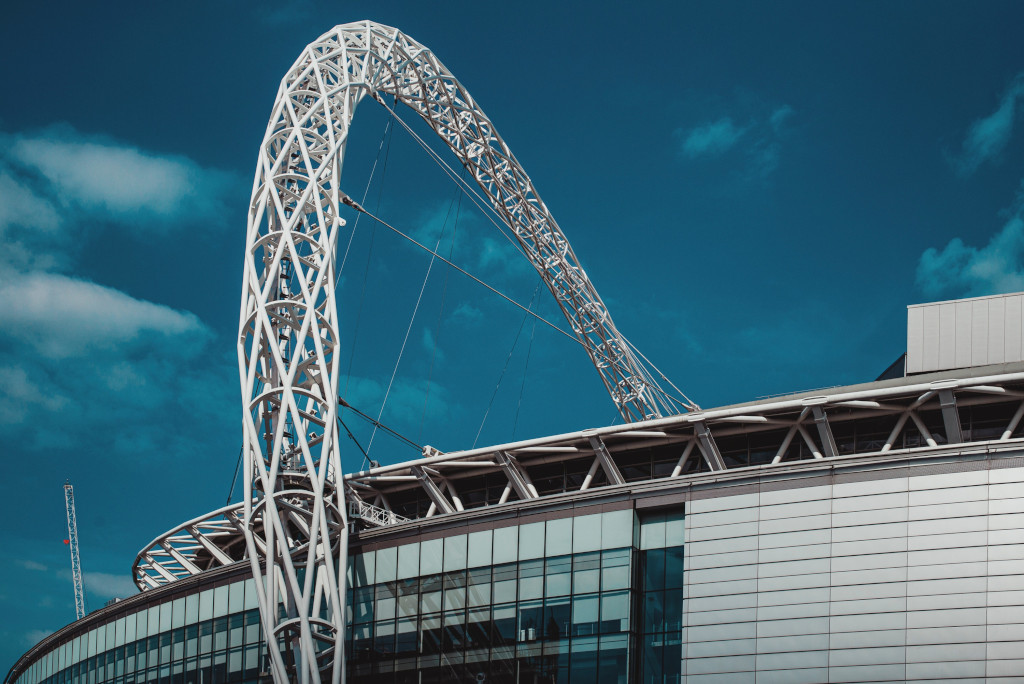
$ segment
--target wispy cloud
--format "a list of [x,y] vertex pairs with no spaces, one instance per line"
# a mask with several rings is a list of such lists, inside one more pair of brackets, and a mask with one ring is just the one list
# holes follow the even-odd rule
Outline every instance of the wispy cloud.
[[0,238],[5,246],[0,255],[0,319],[5,325],[0,345],[0,439],[29,448],[62,448],[84,443],[111,455],[136,454],[147,439],[153,440],[154,453],[171,453],[192,439],[151,419],[150,411],[174,412],[188,405],[210,405],[226,395],[201,367],[213,334],[197,316],[73,275],[80,247],[89,243],[95,225],[106,225],[113,231],[163,233],[180,228],[193,229],[198,220],[206,227],[225,224],[220,212],[232,177],[182,157],[155,154],[108,138],[85,136],[66,126],[30,133],[0,133]]
[[795,113],[790,105],[783,105],[768,111],[760,111],[744,118],[744,123],[738,125],[732,116],[726,115],[693,127],[682,127],[675,130],[673,136],[678,142],[681,155],[689,160],[707,160],[719,158],[729,154],[738,154],[749,175],[764,177],[770,174],[778,167],[781,153],[781,141],[786,131],[788,123]]
[[17,560],[16,563],[27,570],[40,571],[44,572],[48,571],[48,567],[45,565],[29,559]]
[[84,572],[83,581],[87,594],[101,599],[120,598],[128,597],[138,593],[138,589],[128,574],[115,574],[96,572]]
[[44,639],[46,637],[53,633],[53,630],[32,629],[25,633],[23,637],[23,644],[27,646],[34,646]]
[[32,346],[35,352],[48,358],[66,358],[72,356],[86,356],[98,350],[114,350],[155,335],[177,338],[175,345],[193,340],[192,348],[200,346],[208,338],[208,330],[194,314],[174,310],[168,307],[137,299],[112,288],[54,273],[37,272],[5,278],[0,275],[0,319],[4,319],[7,335]]
[[929,248],[921,255],[916,272],[917,284],[927,296],[976,296],[1024,290],[1024,206],[1018,205],[999,231],[982,248],[968,245],[960,238],[953,238],[943,249]]
[[1021,101],[1024,97],[1024,72],[1017,75],[1004,92],[995,111],[987,116],[973,122],[970,126],[963,142],[961,154],[954,161],[957,171],[964,176],[972,174],[985,162],[994,160],[1002,153],[1012,136],[1014,124]]
[[[25,187],[34,182],[46,199],[51,212],[56,205],[65,211],[87,212],[94,218],[132,223],[135,230],[164,230],[183,218],[192,221],[217,218],[225,212],[224,198],[237,181],[230,173],[206,168],[183,156],[157,154],[101,136],[86,136],[67,126],[58,126],[33,133],[6,134],[0,137],[8,174],[20,176],[18,183]],[[51,221],[41,222],[32,217],[35,225],[50,225]]]
[[702,156],[718,156],[732,148],[746,132],[747,128],[738,128],[730,117],[723,117],[717,120],[697,127],[689,131],[682,144],[682,150],[685,155],[692,159]]

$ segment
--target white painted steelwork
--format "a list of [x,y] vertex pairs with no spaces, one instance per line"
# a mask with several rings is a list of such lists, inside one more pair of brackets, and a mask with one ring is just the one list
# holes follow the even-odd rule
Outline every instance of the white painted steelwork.
[[64,486],[70,553],[71,557],[71,565],[75,599],[76,619],[82,619],[85,615],[84,587],[82,577],[79,553],[79,545],[73,487],[67,480]]
[[[531,470],[543,465],[589,457],[592,463],[578,491],[591,490],[598,471],[612,470],[605,487],[631,487],[638,482],[619,484],[623,459],[639,447],[668,445],[678,450],[678,460],[669,475],[654,480],[683,482],[742,477],[754,470],[781,471],[802,465],[782,458],[796,441],[807,445],[807,462],[856,459],[883,460],[949,449],[999,450],[1019,447],[1024,408],[1024,371],[989,375],[984,373],[974,377],[958,377],[949,373],[918,382],[890,381],[830,390],[826,395],[784,397],[640,423],[573,432],[453,453],[444,454],[345,475],[350,511],[358,507],[362,519],[376,510],[379,523],[366,526],[417,524],[385,509],[389,496],[414,486],[437,500],[425,518],[467,510],[457,492],[477,489],[487,476],[501,472],[509,482],[499,500],[487,502],[488,507],[542,499],[532,481]],[[156,539],[139,554],[132,573],[143,590],[237,561],[244,545],[237,521],[243,516],[241,502],[182,525]],[[736,468],[723,459],[724,470],[713,468],[718,441],[739,434],[763,434],[771,430],[777,439],[764,445],[776,454],[769,464]],[[873,449],[840,454],[831,433],[836,425],[877,430],[878,418],[887,437]],[[970,433],[959,418],[959,409],[968,410],[1004,404],[1007,419],[990,438]],[[166,551],[174,546],[199,568],[188,569]],[[920,446],[900,449],[900,436],[912,434]],[[942,424],[942,438],[929,429],[926,422]],[[222,554],[199,551],[199,547],[220,547]],[[692,472],[695,460],[702,461],[700,472]],[[704,423],[703,440],[695,426]]]
[[271,639],[271,669],[275,680],[319,681],[325,667],[334,683],[343,679],[344,565],[347,529],[343,490],[335,486],[341,472],[336,429],[338,376],[334,262],[342,202],[357,207],[341,190],[340,177],[349,128],[356,105],[367,95],[379,101],[390,95],[422,117],[455,154],[514,234],[520,249],[544,278],[626,422],[676,413],[696,406],[665,393],[615,326],[607,310],[523,169],[470,95],[429,50],[396,29],[369,21],[335,27],[308,46],[282,81],[260,152],[249,211],[238,350],[243,401],[246,474],[245,533],[265,628]]

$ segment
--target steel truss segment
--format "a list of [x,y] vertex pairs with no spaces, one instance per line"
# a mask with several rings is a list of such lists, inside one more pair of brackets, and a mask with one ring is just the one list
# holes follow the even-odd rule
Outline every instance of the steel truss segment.
[[[387,501],[413,487],[430,487],[412,472],[417,469],[432,482],[440,504],[431,502],[429,516],[459,512],[442,492],[473,489],[472,479],[491,473],[504,473],[509,482],[497,499],[485,503],[502,506],[516,497],[525,501],[538,498],[539,493],[528,478],[533,463],[578,462],[593,454],[581,491],[591,489],[601,461],[590,439],[599,436],[610,459],[620,467],[623,455],[652,444],[677,448],[678,459],[667,478],[685,479],[694,476],[694,454],[703,453],[694,416],[681,416],[642,423],[577,432],[454,453],[431,451],[422,459],[346,475],[350,516],[366,529],[414,522],[390,509]],[[244,523],[244,501],[181,525],[153,541],[138,556],[132,571],[137,585],[144,591],[194,575],[189,563],[203,572],[248,558],[244,538],[251,529]],[[920,411],[926,412],[916,420],[933,425],[943,423],[941,398],[928,405],[919,404],[921,386],[840,392],[818,404],[831,430],[849,430],[848,424],[867,419],[876,431],[879,418],[890,419],[892,428],[884,443],[875,442],[875,451],[841,451],[836,458],[892,458],[894,454],[927,454],[930,450],[959,447],[943,436],[944,445],[925,427],[923,433],[912,417]],[[781,399],[751,406],[710,410],[701,414],[709,437],[718,445],[736,435],[774,431],[779,441],[772,463],[758,468],[784,468],[792,463],[791,445],[803,426],[807,441],[815,443],[808,428],[814,409],[797,399]],[[961,444],[974,444],[973,448],[1005,449],[1008,441],[1023,441],[1018,432],[1024,417],[1024,402],[1017,401],[1024,384],[1024,373],[984,377],[973,382],[989,387],[1007,387],[1007,392],[975,391],[968,380],[951,389],[958,408],[982,409],[996,405],[1009,417],[1005,425],[981,435],[961,424]],[[269,596],[278,597],[287,591],[287,576],[278,569],[276,584],[260,587]],[[520,497],[502,464],[504,453],[514,459],[515,477],[528,496]],[[897,447],[897,441],[909,424],[923,446]],[[302,507],[291,502],[281,507],[291,521]],[[261,534],[252,534],[263,558],[268,549]],[[330,588],[324,583],[318,591],[322,601]],[[252,504],[258,517],[264,504]],[[189,562],[183,565],[167,547]],[[725,471],[736,469],[724,458]],[[817,448],[823,460],[832,459]],[[749,420],[760,415],[766,422]],[[364,494],[374,502],[363,501]]]

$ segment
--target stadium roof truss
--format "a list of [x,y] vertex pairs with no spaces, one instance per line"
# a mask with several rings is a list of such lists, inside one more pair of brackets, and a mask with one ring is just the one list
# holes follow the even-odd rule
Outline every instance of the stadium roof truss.
[[[482,502],[489,509],[521,501],[548,499],[595,489],[599,470],[605,474],[600,489],[635,486],[639,481],[626,479],[622,462],[639,449],[663,446],[677,454],[669,474],[644,481],[698,484],[706,480],[782,472],[795,464],[860,462],[926,453],[966,445],[994,450],[1020,445],[1021,438],[1015,438],[1024,417],[1024,372],[904,384],[876,383],[839,389],[833,393],[786,397],[636,423],[582,431],[451,453],[427,449],[423,458],[346,475],[350,518],[366,528],[398,529],[418,521],[391,511],[391,498],[412,491],[423,494],[431,503],[419,520],[470,511],[459,492],[478,488],[484,477],[500,473],[507,482],[497,500]],[[235,504],[184,524],[164,534],[138,554],[132,573],[142,591],[242,559],[241,504]],[[548,464],[583,459],[589,465],[578,487],[544,494],[534,485],[531,471]],[[719,445],[738,435],[770,435],[763,447],[774,454],[761,465],[734,466]],[[852,449],[845,437],[870,422],[874,431],[884,422],[883,437],[870,441],[867,450]],[[993,425],[984,431],[970,428],[963,416],[965,409],[998,409]],[[901,447],[904,435],[920,446]],[[797,451],[807,456],[797,462],[791,458]]]

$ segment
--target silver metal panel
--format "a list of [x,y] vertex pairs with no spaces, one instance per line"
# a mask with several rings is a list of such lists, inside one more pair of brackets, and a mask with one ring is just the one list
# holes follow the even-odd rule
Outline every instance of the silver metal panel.
[[989,330],[987,318],[988,310],[987,302],[983,300],[973,300],[972,305],[971,363],[975,366],[988,364],[988,336]]
[[1018,361],[1024,359],[1024,292],[973,299],[922,304],[908,307],[907,350],[907,374]]
[[972,312],[973,308],[971,301],[960,301],[955,303],[956,319],[956,342],[955,367],[967,367],[971,365]]

